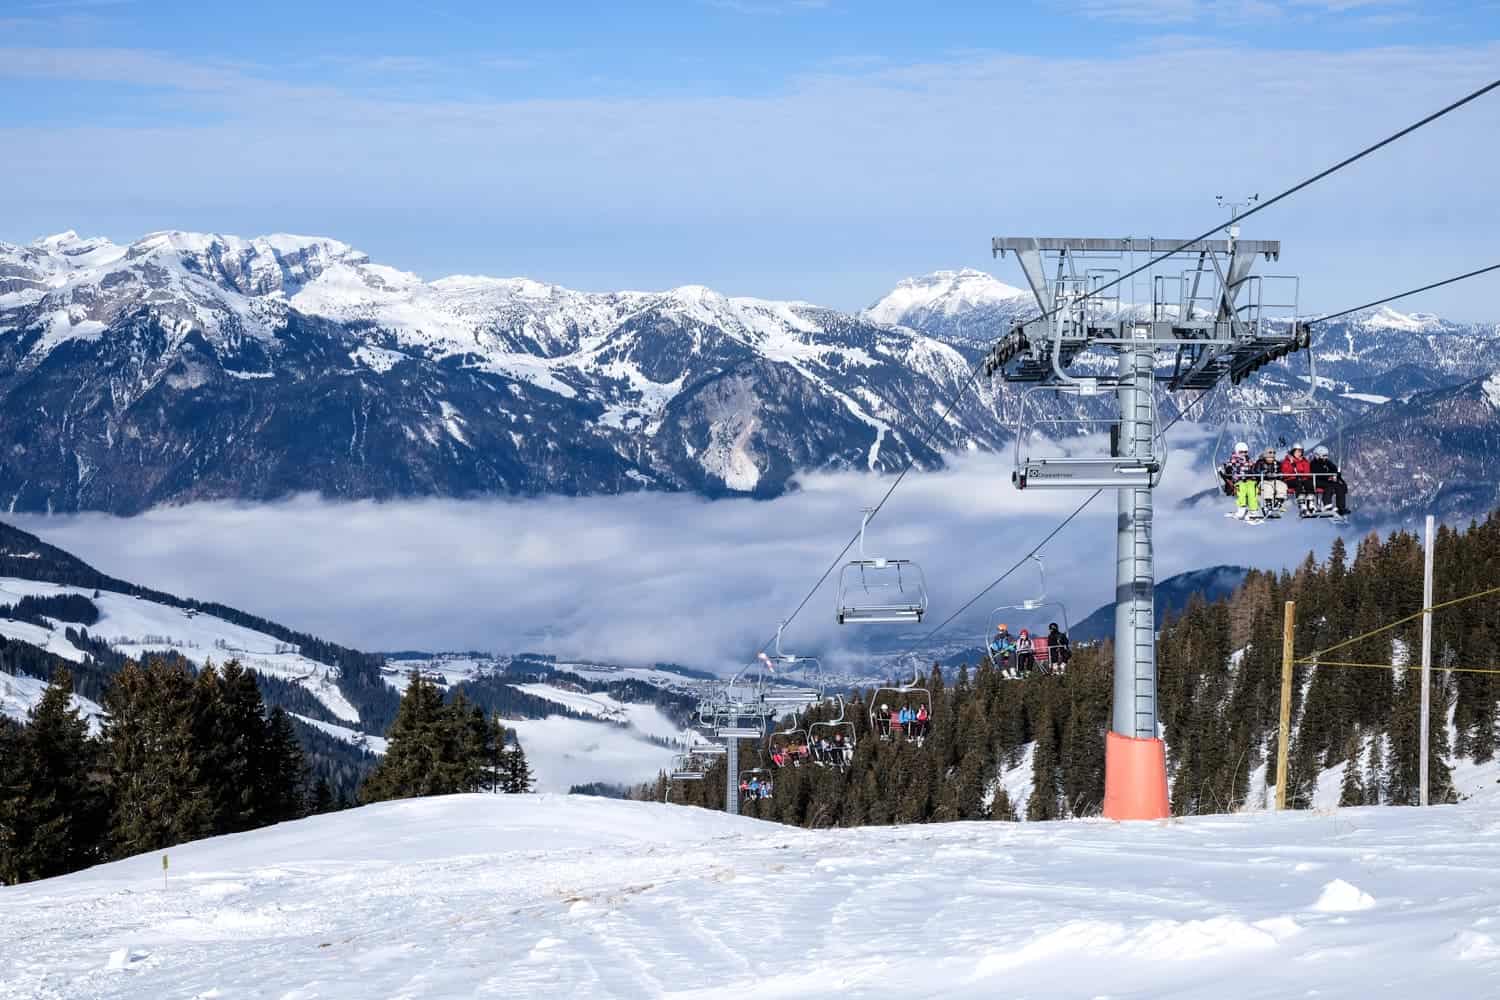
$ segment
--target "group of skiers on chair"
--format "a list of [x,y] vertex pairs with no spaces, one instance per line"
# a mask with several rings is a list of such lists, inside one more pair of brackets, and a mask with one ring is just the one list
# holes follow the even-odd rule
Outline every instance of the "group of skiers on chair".
[[774,789],[773,782],[768,778],[762,779],[758,776],[753,776],[748,779],[742,779],[739,786],[741,797],[745,799],[772,799]]
[[875,719],[877,734],[881,740],[903,737],[909,741],[922,742],[925,738],[930,717],[929,706],[924,701],[914,708],[910,706],[902,706],[893,713],[888,704],[882,703],[875,714]]
[[1017,636],[1010,633],[1006,624],[998,624],[996,633],[988,642],[988,651],[992,662],[1006,679],[1017,679],[1040,669],[1045,673],[1062,673],[1071,657],[1071,646],[1067,634],[1054,622],[1049,624],[1047,635],[1034,637],[1023,627]]
[[1260,523],[1267,518],[1281,518],[1289,497],[1294,501],[1299,517],[1328,517],[1342,522],[1348,515],[1347,498],[1348,488],[1327,447],[1318,445],[1309,461],[1300,444],[1294,444],[1285,457],[1278,461],[1275,448],[1266,448],[1259,458],[1252,458],[1248,443],[1238,441],[1228,461],[1221,467],[1220,474],[1225,495],[1236,497],[1236,509],[1225,516],[1252,523]]
[[853,747],[842,732],[836,732],[832,740],[823,736],[815,740],[791,742],[781,746],[772,745],[769,756],[776,767],[800,766],[803,761],[811,758],[816,764],[846,767],[852,759]]

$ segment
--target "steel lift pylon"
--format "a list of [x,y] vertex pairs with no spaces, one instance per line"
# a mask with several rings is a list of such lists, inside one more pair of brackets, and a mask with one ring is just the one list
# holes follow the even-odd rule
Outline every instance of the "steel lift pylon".
[[[1116,595],[1112,726],[1106,742],[1105,816],[1116,820],[1165,818],[1169,813],[1165,751],[1157,726],[1152,495],[1166,460],[1164,436],[1158,430],[1156,390],[1208,390],[1225,378],[1236,384],[1263,365],[1310,345],[1308,328],[1296,320],[1297,278],[1251,274],[1256,258],[1279,259],[1279,241],[1239,240],[1238,226],[1230,226],[1227,239],[1194,241],[1122,238],[995,238],[991,248],[994,256],[1016,255],[1041,314],[1015,321],[985,359],[984,373],[1039,391],[1075,396],[1114,396],[1118,406],[1107,454],[1034,458],[1018,450],[1014,484],[1021,489],[1114,489],[1117,497]],[[1166,259],[1125,283],[1110,285],[1140,264],[1164,254]],[[1274,297],[1291,301],[1267,302],[1268,282]]]

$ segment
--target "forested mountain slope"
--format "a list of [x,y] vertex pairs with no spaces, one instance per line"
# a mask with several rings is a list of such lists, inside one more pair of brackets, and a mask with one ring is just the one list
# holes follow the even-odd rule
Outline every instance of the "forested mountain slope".
[[[746,813],[811,826],[988,818],[1043,819],[1095,815],[1102,803],[1104,739],[1110,716],[1112,647],[1107,643],[1076,650],[1068,674],[1006,682],[986,659],[947,677],[935,667],[926,680],[936,710],[926,744],[872,739],[867,691],[847,706],[860,742],[848,773],[811,766],[778,769],[773,800],[746,803]],[[1198,598],[1163,624],[1158,640],[1159,721],[1168,749],[1172,812],[1181,816],[1263,807],[1275,783],[1283,602],[1297,601],[1296,654],[1299,658],[1410,616],[1421,607],[1422,551],[1416,537],[1403,532],[1361,539],[1352,555],[1339,540],[1323,564],[1309,557],[1293,573],[1250,572],[1232,595],[1210,602]],[[1421,623],[1413,620],[1338,650],[1337,660],[1385,667],[1296,667],[1288,800],[1295,808],[1342,804],[1413,804],[1418,792],[1419,674],[1414,670]],[[1434,802],[1455,797],[1494,780],[1500,688],[1493,674],[1458,669],[1500,670],[1500,595],[1439,611],[1434,622],[1434,663],[1456,669],[1433,671],[1431,788]],[[1500,579],[1500,515],[1460,530],[1441,529],[1436,550],[1438,603],[1494,587]],[[718,763],[703,783],[673,789],[674,799],[722,809],[722,764]],[[641,794],[662,796],[661,782]]]

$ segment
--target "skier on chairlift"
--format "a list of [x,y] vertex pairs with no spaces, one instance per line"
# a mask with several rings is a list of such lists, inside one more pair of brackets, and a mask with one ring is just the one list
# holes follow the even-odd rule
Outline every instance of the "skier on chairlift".
[[1016,641],[1016,649],[1017,669],[1019,674],[1024,677],[1032,673],[1036,667],[1034,651],[1034,645],[1028,629],[1022,628]]
[[1236,500],[1236,510],[1225,516],[1255,524],[1262,522],[1258,484],[1252,472],[1253,465],[1248,444],[1242,441],[1235,444],[1233,454],[1221,469],[1221,474],[1227,485],[1233,489]]
[[1313,457],[1309,464],[1309,469],[1315,490],[1321,492],[1325,501],[1330,498],[1335,502],[1336,520],[1343,520],[1349,513],[1347,502],[1348,488],[1336,463],[1332,460],[1329,450],[1326,446],[1320,445],[1315,448]]
[[1311,516],[1313,506],[1316,501],[1312,483],[1310,464],[1305,455],[1303,447],[1299,444],[1293,444],[1287,455],[1281,462],[1280,472],[1290,494],[1296,498],[1299,516]]
[[1049,626],[1047,639],[1049,661],[1054,671],[1061,671],[1071,658],[1071,650],[1070,641],[1066,633],[1062,632],[1056,622],[1051,622]]
[[1006,624],[1002,623],[997,626],[996,634],[989,643],[988,649],[992,662],[1000,671],[1003,676],[1010,677],[1014,676],[1012,665],[1012,658],[1016,648],[1016,642],[1009,632]]
[[891,712],[887,704],[882,703],[876,715],[877,731],[880,739],[885,740],[889,738],[891,727]]
[[1276,457],[1276,448],[1267,447],[1253,465],[1251,471],[1258,481],[1264,516],[1271,518],[1280,518],[1287,498],[1287,486],[1280,475],[1280,465]]

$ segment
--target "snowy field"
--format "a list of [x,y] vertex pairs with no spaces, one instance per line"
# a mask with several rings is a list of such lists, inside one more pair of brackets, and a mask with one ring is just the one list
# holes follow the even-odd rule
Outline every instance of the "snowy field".
[[382,804],[174,848],[167,888],[155,854],[32,885],[0,889],[7,932],[0,968],[0,998],[206,998],[729,997],[1215,997],[1491,997],[1500,993],[1500,807],[1492,798],[1454,807],[1209,817],[1164,823],[956,824],[809,832],[683,807],[571,797],[474,795]]
[[[40,703],[48,683],[37,678],[0,672],[0,713],[23,722],[28,721],[30,711]],[[88,720],[91,733],[100,734],[104,710],[100,705],[75,693],[71,696],[70,705]]]

